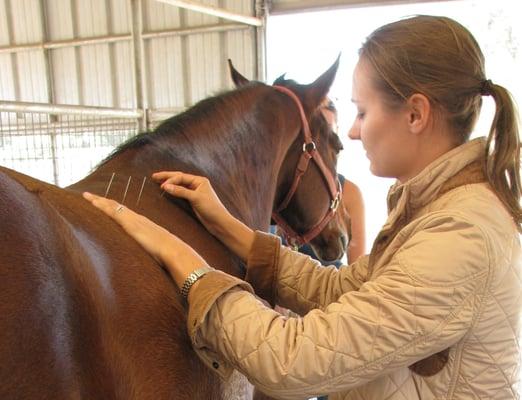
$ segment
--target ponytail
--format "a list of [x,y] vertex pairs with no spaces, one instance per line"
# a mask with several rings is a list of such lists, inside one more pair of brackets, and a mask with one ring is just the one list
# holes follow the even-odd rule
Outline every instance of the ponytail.
[[512,216],[519,231],[522,232],[522,212],[520,202],[521,195],[520,162],[520,141],[517,117],[515,106],[510,94],[504,87],[485,81],[483,94],[492,96],[496,104],[495,114],[487,140],[486,149],[486,164],[485,169],[487,178],[490,184],[494,189],[500,199]]

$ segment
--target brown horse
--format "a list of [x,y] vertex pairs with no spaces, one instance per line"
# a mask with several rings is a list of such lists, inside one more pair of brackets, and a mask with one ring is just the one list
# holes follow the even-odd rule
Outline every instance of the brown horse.
[[[179,170],[207,176],[226,207],[237,217],[254,229],[267,230],[274,204],[278,204],[287,192],[303,147],[301,133],[303,125],[296,104],[288,95],[261,83],[253,82],[239,89],[202,101],[184,113],[166,121],[153,132],[140,135],[122,146],[86,178],[66,189],[55,187],[8,169],[0,168],[0,387],[0,399],[230,399],[251,397],[251,388],[241,374],[224,383],[201,363],[193,351],[186,330],[186,311],[177,290],[164,270],[111,220],[103,215],[81,198],[80,192],[86,190],[113,198],[145,215],[191,244],[212,265],[236,276],[244,276],[243,264],[201,226],[187,203],[162,194],[158,186],[143,178],[158,170]],[[339,142],[317,110],[335,76],[337,62],[313,83],[305,86],[294,85],[290,88],[302,102],[306,118],[311,123],[314,140],[328,170],[334,174]],[[331,196],[320,170],[312,162],[285,212],[288,223],[302,234],[328,212]],[[329,246],[340,247],[343,240],[335,240]]]

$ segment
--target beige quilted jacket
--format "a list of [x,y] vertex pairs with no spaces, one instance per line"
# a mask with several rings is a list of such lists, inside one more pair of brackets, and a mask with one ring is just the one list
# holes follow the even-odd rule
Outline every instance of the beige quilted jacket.
[[261,297],[301,314],[303,318],[286,318],[266,307],[252,293],[251,285],[218,271],[206,275],[200,282],[189,308],[188,328],[195,349],[203,361],[226,379],[234,368],[242,372],[262,391],[276,398],[303,399],[319,394],[330,393],[330,399],[361,400],[496,399],[501,400],[516,399],[519,370],[519,326],[522,290],[521,273],[520,237],[512,220],[498,199],[484,180],[480,161],[484,150],[484,140],[478,139],[457,148],[437,160],[416,177],[402,185],[392,187],[388,198],[389,218],[375,241],[371,254],[340,270],[322,267],[309,258],[280,246],[278,238],[258,232],[250,257],[247,278]]

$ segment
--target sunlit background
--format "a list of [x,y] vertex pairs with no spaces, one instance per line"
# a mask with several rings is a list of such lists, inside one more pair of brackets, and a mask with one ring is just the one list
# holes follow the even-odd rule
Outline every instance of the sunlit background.
[[[516,99],[522,99],[522,49],[522,26],[516,0],[500,0],[494,1],[465,0],[375,7],[355,8],[269,17],[267,31],[267,45],[268,81],[270,82],[283,73],[301,83],[310,83],[329,67],[341,52],[341,64],[330,94],[336,101],[339,112],[340,134],[345,147],[337,170],[359,186],[363,193],[366,209],[367,233],[367,252],[386,217],[386,193],[393,180],[373,177],[369,172],[369,165],[359,141],[350,141],[347,137],[347,131],[355,115],[355,108],[350,101],[352,72],[357,61],[358,50],[367,35],[383,24],[414,14],[444,15],[456,19],[473,33],[485,53],[488,78],[510,90]],[[490,98],[485,98],[482,115],[473,136],[487,135],[493,114],[494,104]]]

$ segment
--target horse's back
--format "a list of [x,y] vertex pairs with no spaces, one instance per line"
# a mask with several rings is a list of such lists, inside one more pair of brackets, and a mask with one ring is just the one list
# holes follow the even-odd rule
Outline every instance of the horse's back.
[[194,399],[221,398],[221,385],[218,379],[203,366],[192,351],[185,327],[185,313],[168,277],[137,244],[129,238],[110,220],[103,217],[76,193],[57,188],[5,169],[0,169],[0,277],[0,399],[82,399]]

